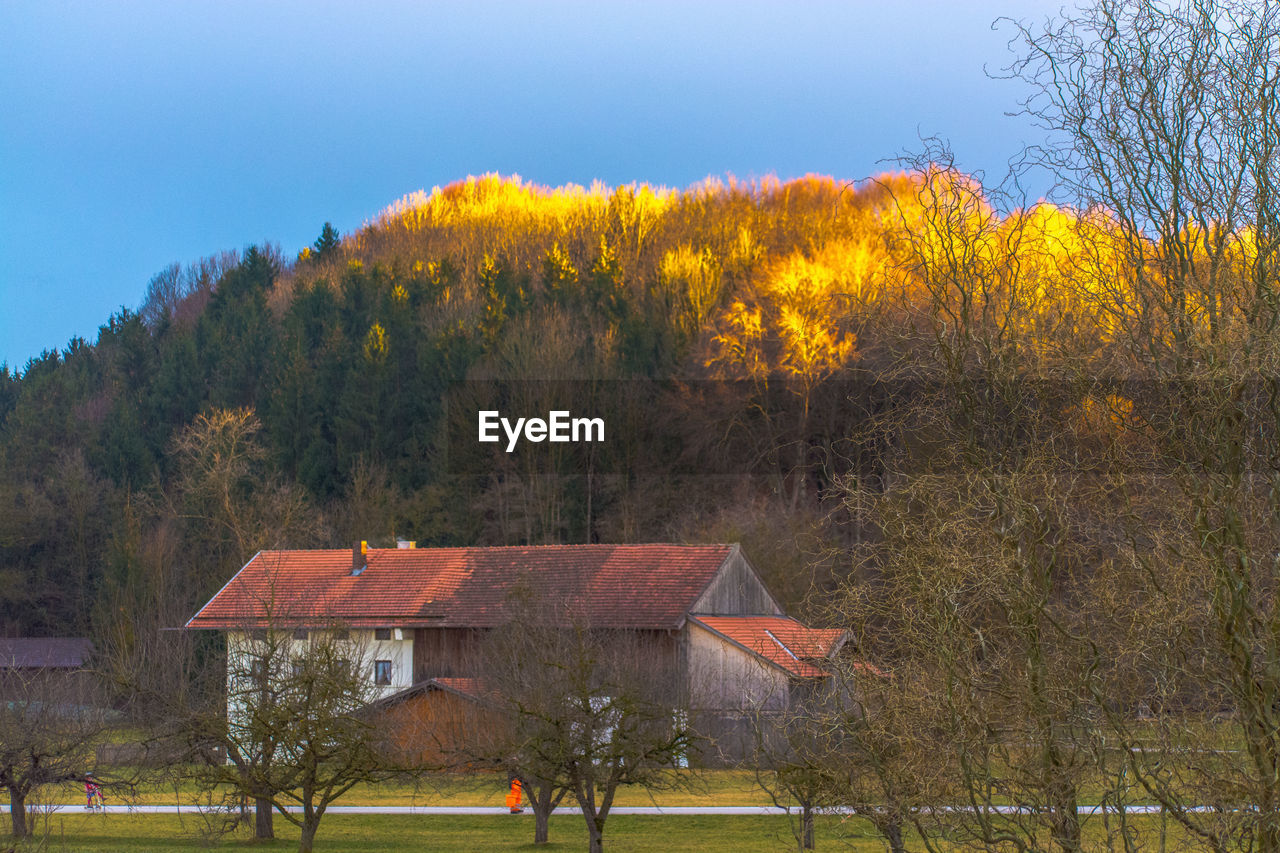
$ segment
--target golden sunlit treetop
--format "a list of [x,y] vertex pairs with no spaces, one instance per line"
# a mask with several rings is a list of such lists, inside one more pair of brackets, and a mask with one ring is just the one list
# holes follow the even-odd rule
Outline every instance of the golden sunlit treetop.
[[[1181,240],[1177,259],[1165,241],[1138,235],[1143,262],[1134,267],[1134,237],[1102,210],[1077,211],[1042,202],[1001,210],[978,181],[950,166],[928,165],[914,172],[887,173],[859,183],[812,175],[794,180],[711,178],[682,190],[639,184],[548,187],[492,173],[404,196],[342,244],[348,266],[375,263],[388,271],[393,303],[418,305],[423,293],[462,312],[484,311],[493,330],[503,314],[548,300],[559,306],[594,303],[611,326],[627,320],[659,323],[696,348],[699,368],[722,378],[773,376],[813,382],[856,364],[867,344],[856,331],[874,314],[876,345],[902,333],[998,339],[1005,354],[1016,351],[1027,369],[1050,371],[1063,353],[1084,354],[1109,368],[1124,361],[1122,333],[1136,318],[1163,335],[1222,335],[1238,325],[1246,270],[1257,253],[1248,232]],[[299,257],[299,278],[305,282],[310,268],[342,272],[307,252]],[[1168,292],[1175,263],[1180,273],[1185,293]],[[601,341],[617,334],[601,327],[592,333]],[[1204,248],[1185,258],[1187,246]]]

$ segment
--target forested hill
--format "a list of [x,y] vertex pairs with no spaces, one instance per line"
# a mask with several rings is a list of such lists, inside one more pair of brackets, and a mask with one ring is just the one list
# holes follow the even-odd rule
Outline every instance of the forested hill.
[[[743,541],[771,584],[791,604],[846,571],[838,545],[862,536],[833,490],[845,473],[872,475],[880,468],[876,447],[863,443],[832,466],[832,447],[854,431],[841,382],[882,379],[905,364],[930,364],[953,297],[931,285],[933,266],[964,242],[969,260],[992,273],[986,298],[1011,294],[1010,282],[1040,290],[1008,300],[1032,352],[1090,356],[1105,346],[1105,326],[1069,288],[1048,285],[1075,250],[1066,235],[1090,226],[1049,207],[997,214],[968,178],[944,170],[935,175],[893,175],[856,185],[823,178],[749,184],[710,182],[679,192],[642,186],[549,189],[491,175],[405,198],[345,238],[328,228],[294,260],[267,246],[164,269],[149,283],[141,309],[112,316],[93,343],[77,340],[0,377],[0,631],[11,634],[91,634],[139,612],[161,625],[179,624],[256,550],[266,546],[319,547],[412,538],[421,545],[636,541]],[[577,469],[521,468],[503,456],[443,443],[450,399],[473,386],[506,378],[630,389],[636,439],[584,478]],[[676,445],[708,465],[678,478],[648,441]]]
[[[815,309],[837,292],[856,288],[869,267],[847,262],[879,251],[878,218],[888,196],[876,185],[854,189],[823,178],[752,186],[710,183],[680,193],[640,186],[547,189],[489,175],[405,199],[344,240],[329,228],[294,261],[262,245],[163,270],[150,282],[139,312],[123,310],[102,326],[96,344],[76,340],[0,377],[0,633],[80,634],[111,613],[181,589],[172,617],[225,581],[257,547],[276,544],[307,548],[404,537],[423,544],[494,544],[738,537],[763,496],[752,491],[711,501],[683,494],[648,496],[638,508],[617,487],[595,496],[589,532],[580,485],[574,485],[555,517],[524,505],[511,478],[441,472],[433,448],[446,383],[471,377],[567,378],[706,377],[732,374],[736,368],[718,340],[729,306],[771,311],[768,323],[785,322],[791,282],[807,276],[820,286],[805,297]],[[758,358],[786,359],[763,338]],[[849,335],[840,319],[830,334]]]

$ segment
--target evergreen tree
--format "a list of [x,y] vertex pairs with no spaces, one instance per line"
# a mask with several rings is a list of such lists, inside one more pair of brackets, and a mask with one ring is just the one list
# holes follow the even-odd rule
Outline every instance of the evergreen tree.
[[330,222],[326,221],[319,236],[313,243],[314,252],[317,259],[324,260],[334,255],[340,245],[340,235]]

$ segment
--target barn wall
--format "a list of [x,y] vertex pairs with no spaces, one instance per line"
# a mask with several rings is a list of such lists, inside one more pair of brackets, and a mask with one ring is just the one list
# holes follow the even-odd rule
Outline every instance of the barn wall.
[[474,701],[445,690],[432,689],[408,698],[374,715],[373,724],[382,735],[383,748],[393,760],[422,767],[445,769],[483,768],[489,765],[488,757],[494,753],[501,722],[499,715]]
[[783,611],[764,586],[739,548],[735,547],[725,564],[693,606],[690,612],[712,615],[781,615]]
[[638,631],[625,633],[628,637],[627,641],[635,644],[638,655],[653,665],[657,671],[670,674],[674,677],[680,674],[683,662],[683,651],[681,647],[681,638],[678,633],[667,631]]
[[756,715],[732,711],[702,711],[690,713],[690,724],[694,737],[690,758],[691,766],[703,768],[719,768],[749,766],[755,766],[761,726],[770,727],[775,717],[770,715]]
[[764,663],[756,656],[690,621],[688,625],[688,658],[690,689],[690,707],[695,710],[727,710],[738,711],[758,709],[769,711],[784,709],[787,705],[789,681],[785,673]]
[[686,643],[691,696],[689,717],[696,745],[689,758],[694,765],[705,767],[737,766],[751,762],[756,751],[762,723],[767,730],[771,720],[788,706],[790,681],[786,674],[736,645],[691,622],[687,624]]
[[[414,683],[440,677],[478,677],[483,675],[483,651],[484,639],[489,629],[445,628],[420,628],[413,631],[413,659]],[[619,642],[637,646],[639,659],[658,665],[675,675],[680,672],[682,660],[679,635],[671,631],[626,630],[617,632]]]
[[105,701],[105,692],[92,672],[85,670],[65,668],[34,669],[30,668],[0,668],[0,701],[42,701],[52,703],[75,705],[93,705]]
[[473,677],[480,674],[478,657],[485,633],[484,629],[456,628],[420,628],[414,630],[413,653],[414,683],[440,677]]
[[685,667],[685,651],[682,633],[663,631],[625,631],[619,639],[633,656],[638,665],[638,671],[644,679],[652,679],[654,688],[674,705],[682,705],[685,700],[685,693],[689,688]]

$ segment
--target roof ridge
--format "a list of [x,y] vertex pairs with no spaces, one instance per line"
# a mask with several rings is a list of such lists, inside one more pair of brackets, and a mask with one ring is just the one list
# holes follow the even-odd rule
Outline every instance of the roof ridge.
[[597,620],[622,626],[678,629],[688,608],[739,546],[728,544],[626,543],[576,544],[501,546],[455,546],[417,549],[381,548],[369,551],[369,570],[354,577],[349,549],[279,550],[259,553],[186,623],[188,628],[225,627],[237,619],[260,621],[269,602],[279,616],[281,607],[292,608],[304,621],[324,609],[333,619],[358,623],[382,616],[397,623],[423,621],[428,606],[434,615],[448,613],[443,627],[493,627],[507,618],[507,599],[518,584],[530,583],[532,590],[581,600]]
[[[523,545],[472,545],[450,546],[429,546],[412,548],[384,547],[378,548],[370,547],[369,550],[415,552],[426,552],[448,550],[500,550],[573,549],[624,548],[665,547],[690,548],[731,548],[733,543],[688,543],[666,542],[640,542],[638,543],[578,543]],[[335,549],[296,549],[289,551],[281,551],[281,553],[304,553],[308,551],[323,551],[332,550],[341,551],[350,549],[337,548]]]

